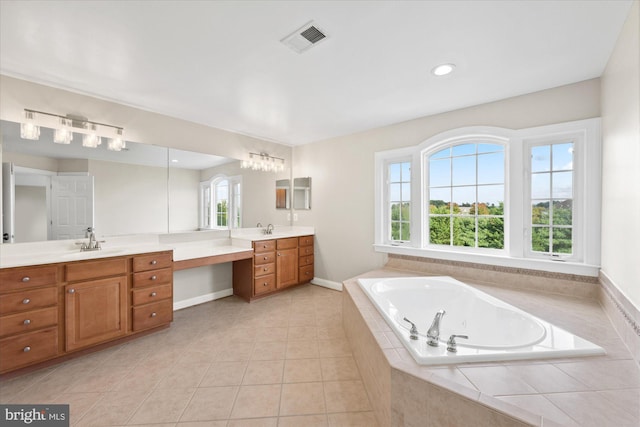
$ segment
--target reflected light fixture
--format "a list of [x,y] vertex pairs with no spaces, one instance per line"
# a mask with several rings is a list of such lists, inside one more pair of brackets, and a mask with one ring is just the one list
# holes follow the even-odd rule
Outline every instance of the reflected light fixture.
[[89,121],[86,117],[78,116],[67,114],[66,116],[28,109],[24,109],[25,120],[21,125],[21,139],[38,140],[40,135],[40,127],[42,126],[54,129],[54,142],[61,144],[70,144],[73,139],[73,133],[77,133],[82,134],[82,145],[85,147],[95,148],[102,144],[102,138],[108,138],[107,149],[114,151],[120,151],[126,148],[124,136],[124,131],[122,127]]
[[432,74],[436,76],[444,76],[449,74],[454,70],[455,66],[455,64],[447,63],[445,64],[441,64],[435,67],[431,70]]
[[250,169],[258,171],[275,172],[280,172],[284,170],[285,159],[281,158],[272,156],[264,152],[259,153],[249,153],[249,160],[243,160],[241,164],[241,168]]

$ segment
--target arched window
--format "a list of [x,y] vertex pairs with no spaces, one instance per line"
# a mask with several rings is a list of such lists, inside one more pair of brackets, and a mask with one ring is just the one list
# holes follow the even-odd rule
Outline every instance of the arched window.
[[427,173],[427,184],[424,189],[428,208],[426,213],[427,244],[479,248],[505,249],[505,222],[504,217],[505,195],[505,145],[488,140],[476,140],[459,143],[455,142],[425,153],[424,158],[425,169]]
[[241,227],[241,212],[240,208],[241,200],[241,177],[229,177],[221,175],[200,183],[201,192],[200,229],[220,229],[237,228]]
[[516,130],[483,126],[455,129],[432,137],[417,146],[381,152],[375,154],[376,169],[375,248],[380,252],[525,268],[597,276],[600,259],[600,188],[601,184],[600,151],[600,119],[589,119],[580,121]]

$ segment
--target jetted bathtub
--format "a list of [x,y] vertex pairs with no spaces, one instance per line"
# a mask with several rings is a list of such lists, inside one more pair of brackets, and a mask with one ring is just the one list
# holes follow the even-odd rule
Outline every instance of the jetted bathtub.
[[[551,358],[606,354],[602,348],[483,292],[450,277],[400,277],[396,278],[382,278],[358,279],[359,284],[403,344],[419,364],[434,364],[497,361],[540,358]],[[439,347],[427,345],[427,332],[439,310],[446,310],[440,321]],[[456,338],[457,352],[447,351],[447,340],[453,335],[468,335],[468,339]],[[404,320],[405,318],[414,323],[418,330],[418,340],[410,339],[411,324]]]

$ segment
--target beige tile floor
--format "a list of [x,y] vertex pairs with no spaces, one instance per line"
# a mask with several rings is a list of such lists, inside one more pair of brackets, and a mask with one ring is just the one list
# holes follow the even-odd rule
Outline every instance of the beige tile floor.
[[71,424],[79,426],[137,425],[238,427],[243,426],[375,426],[376,422],[357,367],[342,328],[342,295],[338,292],[310,285],[304,285],[275,296],[248,304],[233,296],[175,312],[175,318],[171,328],[134,341],[2,382],[0,386],[0,402],[5,403],[70,403]]

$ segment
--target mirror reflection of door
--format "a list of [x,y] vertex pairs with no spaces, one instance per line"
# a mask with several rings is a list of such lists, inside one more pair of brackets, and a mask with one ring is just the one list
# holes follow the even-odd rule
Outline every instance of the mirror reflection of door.
[[85,237],[87,228],[94,226],[93,221],[93,197],[94,181],[92,176],[53,176],[51,179],[52,183],[51,188],[51,238],[55,240],[81,238]]
[[41,241],[55,239],[64,239],[85,238],[86,228],[94,226],[94,180],[92,176],[82,175],[58,175],[54,172],[20,167],[5,163],[3,167],[3,231],[7,236],[3,243],[19,243]]

